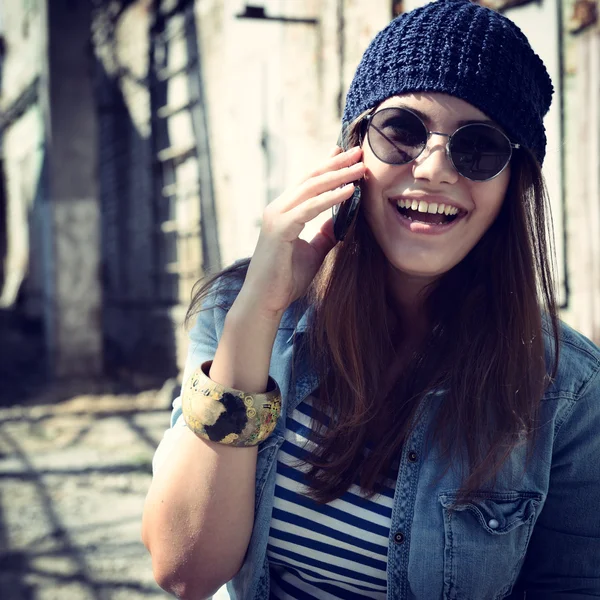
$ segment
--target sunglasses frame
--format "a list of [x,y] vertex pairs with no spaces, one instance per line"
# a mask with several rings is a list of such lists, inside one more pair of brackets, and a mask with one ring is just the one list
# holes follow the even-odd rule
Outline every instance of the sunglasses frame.
[[[378,110],[374,110],[370,113],[364,116],[359,123],[361,132],[360,139],[360,144],[362,144],[366,138],[373,153],[380,161],[390,165],[401,166],[409,164],[417,159],[424,151],[428,146],[429,141],[432,135],[438,135],[447,138],[445,147],[446,151],[446,155],[456,172],[461,176],[471,181],[478,182],[485,182],[493,180],[503,172],[511,161],[513,153],[513,149],[518,149],[522,146],[511,141],[506,134],[497,127],[486,123],[470,123],[463,125],[450,134],[429,130],[419,115],[407,108],[403,107],[386,107]],[[490,128],[504,137],[508,143],[510,151],[507,162],[500,171],[491,177],[484,179],[473,179],[460,172],[453,161],[450,147],[452,139],[457,133],[466,128],[474,126],[474,125]],[[423,128],[427,135],[423,149],[415,157],[408,161],[403,163],[399,163],[386,161],[380,158],[374,150],[369,136],[369,132],[375,115],[386,110],[406,111],[415,117],[423,126]],[[394,143],[378,129],[376,128],[379,134],[395,147]]]

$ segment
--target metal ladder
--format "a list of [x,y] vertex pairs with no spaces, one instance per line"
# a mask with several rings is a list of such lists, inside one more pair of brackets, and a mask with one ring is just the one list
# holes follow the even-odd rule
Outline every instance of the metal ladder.
[[153,154],[154,204],[154,275],[156,300],[162,303],[188,305],[192,286],[202,275],[220,268],[221,264],[207,122],[208,118],[204,95],[198,39],[193,0],[154,0],[153,5],[155,18],[150,37],[150,102]]

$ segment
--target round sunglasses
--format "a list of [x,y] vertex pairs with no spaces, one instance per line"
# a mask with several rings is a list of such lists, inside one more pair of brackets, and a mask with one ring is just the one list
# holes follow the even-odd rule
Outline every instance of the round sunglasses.
[[483,123],[473,123],[460,126],[452,135],[428,130],[423,120],[409,109],[397,107],[391,107],[379,110],[364,117],[366,124],[366,135],[370,148],[380,161],[393,165],[403,165],[415,160],[425,149],[431,135],[439,135],[447,138],[446,150],[449,160],[460,175],[472,181],[488,181],[498,176],[510,162],[513,149],[517,149],[521,146],[510,141],[508,137],[496,127]]

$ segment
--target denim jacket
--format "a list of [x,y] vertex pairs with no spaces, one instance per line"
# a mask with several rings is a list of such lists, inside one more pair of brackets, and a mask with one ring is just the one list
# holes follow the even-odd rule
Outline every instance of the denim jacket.
[[[423,443],[439,405],[445,399],[442,391],[425,397],[426,406],[414,431],[404,446],[396,484],[388,548],[387,599],[420,599],[493,600],[505,598],[530,600],[577,600],[600,597],[600,350],[587,339],[563,324],[560,333],[560,362],[557,376],[544,394],[539,429],[531,461],[526,461],[526,447],[517,447],[506,462],[492,489],[482,489],[471,502],[449,511],[461,483],[457,473],[452,469],[445,473],[434,445]],[[256,475],[254,528],[242,568],[226,587],[232,600],[267,600],[269,596],[269,569],[266,554],[274,493],[277,453],[284,439],[285,414],[289,414],[317,385],[315,374],[297,346],[307,327],[307,313],[297,320],[290,308],[283,317],[275,341],[269,372],[282,390],[283,411],[274,433],[259,446]],[[202,311],[190,335],[190,345],[183,381],[203,362],[213,358],[228,307],[235,297],[235,292],[221,293],[214,307]],[[167,431],[155,455],[154,468],[165,468],[171,430]],[[180,400],[174,401],[170,427],[186,426],[181,415]]]

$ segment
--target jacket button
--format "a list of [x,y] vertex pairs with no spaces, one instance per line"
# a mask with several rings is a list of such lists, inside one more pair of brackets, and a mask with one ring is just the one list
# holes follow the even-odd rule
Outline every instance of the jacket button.
[[418,458],[418,456],[416,452],[414,451],[410,451],[408,455],[408,460],[413,463],[417,462]]
[[495,519],[490,519],[488,522],[488,526],[492,529],[497,529],[499,526],[499,522]]
[[396,534],[395,532],[394,539],[395,543],[400,544],[404,542],[405,538],[404,534],[401,532],[397,532]]

